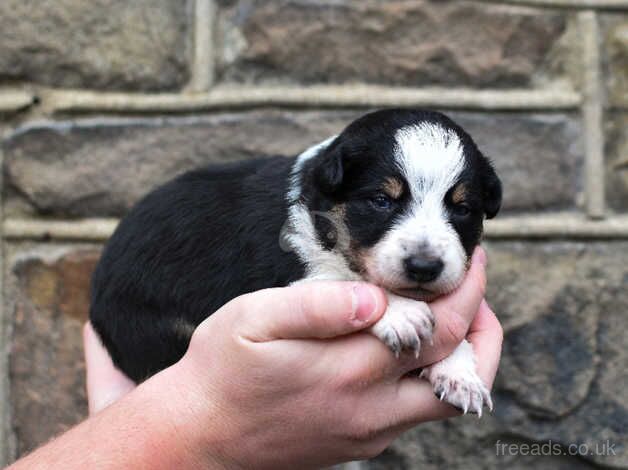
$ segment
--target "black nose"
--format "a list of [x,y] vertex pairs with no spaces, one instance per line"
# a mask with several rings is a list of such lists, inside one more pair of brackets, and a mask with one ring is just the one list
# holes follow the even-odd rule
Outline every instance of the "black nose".
[[435,280],[441,273],[444,267],[443,262],[439,259],[420,257],[422,256],[414,256],[405,259],[404,262],[407,275],[409,278],[418,282],[429,282]]

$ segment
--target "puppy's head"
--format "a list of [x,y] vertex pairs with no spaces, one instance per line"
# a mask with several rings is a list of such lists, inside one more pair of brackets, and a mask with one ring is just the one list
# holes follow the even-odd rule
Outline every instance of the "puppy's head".
[[501,184],[490,162],[485,158],[467,133],[447,117],[437,112],[402,110],[386,110],[369,114],[352,123],[334,140],[322,144],[301,168],[300,198],[311,214],[323,214],[314,218],[317,236],[324,249],[337,252],[351,268],[365,279],[402,295],[428,299],[455,289],[463,278],[470,256],[481,237],[484,217],[493,218],[501,206]]

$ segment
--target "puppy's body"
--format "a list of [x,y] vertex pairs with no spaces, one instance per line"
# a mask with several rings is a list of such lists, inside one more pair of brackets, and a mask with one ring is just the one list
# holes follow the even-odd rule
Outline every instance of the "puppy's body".
[[[123,220],[109,242],[93,278],[91,320],[118,367],[138,382],[177,361],[184,353],[194,327],[229,300],[244,293],[310,279],[367,280],[388,289],[388,311],[371,330],[397,354],[407,348],[418,354],[421,341],[431,337],[433,318],[425,300],[453,290],[461,282],[472,251],[481,238],[483,215],[495,216],[501,201],[501,185],[491,166],[465,132],[442,114],[424,111],[390,110],[369,114],[351,124],[339,135],[311,148],[294,159],[273,158],[199,170],[183,175],[148,195]],[[461,408],[481,413],[482,404],[491,400],[476,373],[471,346],[464,342],[451,357],[423,371],[442,397]]]
[[294,160],[278,157],[228,165],[211,167],[186,173],[151,193],[138,203],[122,221],[107,245],[92,279],[91,321],[111,354],[115,364],[135,381],[140,381],[177,361],[185,352],[193,329],[208,316],[230,300],[244,293],[275,286],[284,286],[303,277],[305,269],[295,254],[281,249],[279,242],[279,232],[287,217],[286,193]]

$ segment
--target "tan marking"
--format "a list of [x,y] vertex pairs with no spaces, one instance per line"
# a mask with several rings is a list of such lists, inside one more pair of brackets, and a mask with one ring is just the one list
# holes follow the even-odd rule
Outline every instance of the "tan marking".
[[466,186],[462,183],[459,183],[455,188],[452,194],[452,202],[455,204],[463,203],[465,201],[467,194],[467,190]]
[[334,205],[330,211],[333,215],[333,216],[338,218],[338,222],[344,220],[345,215],[346,211],[346,208],[344,203]]
[[392,177],[388,177],[385,181],[382,187],[384,192],[389,196],[394,199],[398,199],[402,195],[403,191],[403,183],[396,178]]
[[183,340],[189,341],[196,328],[196,325],[182,318],[178,318],[174,320],[173,328],[174,328],[175,335]]
[[348,262],[351,269],[355,272],[362,275],[366,272],[366,267],[365,260],[368,253],[362,248],[359,245],[356,240],[351,240],[349,245],[349,249],[344,253],[345,258]]
[[352,270],[358,273],[364,272],[361,249],[358,243],[351,238],[345,222],[346,212],[346,206],[343,204],[339,204],[332,207],[329,214],[334,223],[337,237],[335,249],[342,254]]

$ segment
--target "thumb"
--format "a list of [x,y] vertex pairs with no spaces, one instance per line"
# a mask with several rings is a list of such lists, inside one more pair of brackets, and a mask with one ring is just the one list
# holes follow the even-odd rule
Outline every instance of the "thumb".
[[381,317],[386,307],[386,297],[381,289],[371,284],[356,282],[333,282],[307,281],[287,287],[262,290],[240,297],[232,302],[232,308],[236,308],[240,313],[238,321],[241,336],[255,342],[262,342],[282,339],[330,338],[355,332],[369,327]]

